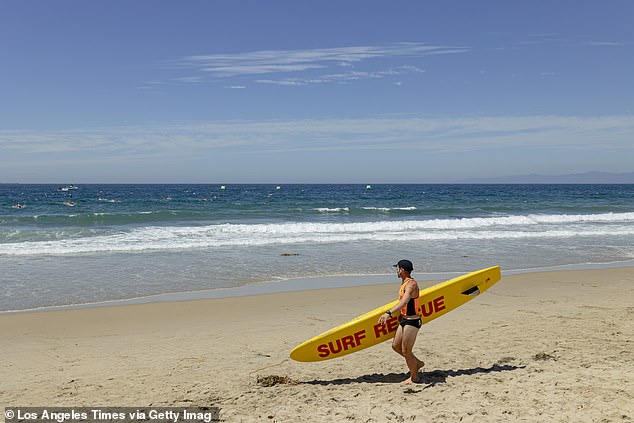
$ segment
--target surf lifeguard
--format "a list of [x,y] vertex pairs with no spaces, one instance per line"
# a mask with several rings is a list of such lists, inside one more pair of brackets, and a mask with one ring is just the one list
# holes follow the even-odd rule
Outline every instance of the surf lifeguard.
[[418,331],[422,325],[421,315],[422,311],[420,303],[420,292],[417,281],[410,276],[414,266],[410,260],[401,260],[393,267],[396,267],[397,275],[402,281],[399,293],[399,300],[397,304],[388,310],[379,318],[378,323],[382,325],[392,318],[392,314],[400,310],[401,316],[392,345],[393,350],[405,358],[410,374],[410,378],[403,383],[415,383],[420,381],[418,370],[424,366],[424,362],[418,359],[414,354],[412,350],[417,336]]

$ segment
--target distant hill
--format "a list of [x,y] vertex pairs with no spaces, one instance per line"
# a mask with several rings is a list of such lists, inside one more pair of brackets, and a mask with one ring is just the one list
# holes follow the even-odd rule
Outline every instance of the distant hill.
[[484,179],[477,181],[481,183],[507,183],[528,184],[533,183],[578,184],[634,184],[634,172],[626,173],[615,173],[591,171],[590,172],[562,175],[541,175],[537,174],[509,176],[503,177]]

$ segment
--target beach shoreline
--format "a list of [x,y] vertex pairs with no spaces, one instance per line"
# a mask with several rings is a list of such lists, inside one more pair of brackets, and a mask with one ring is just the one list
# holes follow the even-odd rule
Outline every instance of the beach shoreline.
[[504,275],[502,281],[474,301],[423,327],[414,350],[426,363],[420,384],[404,388],[399,382],[407,377],[404,361],[392,351],[388,342],[344,358],[318,363],[296,363],[287,357],[292,348],[307,339],[395,298],[398,283],[276,293],[224,298],[160,302],[0,315],[0,331],[3,335],[0,398],[1,406],[219,406],[222,421],[295,421],[300,417],[312,421],[634,421],[634,347],[633,266],[597,269],[550,271]]
[[[335,288],[358,287],[387,284],[395,276],[384,274],[353,274],[328,275],[254,282],[227,288],[218,288],[190,291],[160,293],[137,297],[115,299],[83,303],[43,306],[35,308],[8,310],[0,310],[0,315],[55,311],[101,307],[114,307],[126,305],[145,304],[160,302],[174,302],[239,297],[290,292],[311,291]],[[600,263],[583,263],[520,269],[502,269],[502,276],[559,271],[594,270],[634,267],[634,260]],[[456,272],[419,273],[415,275],[419,281],[444,281],[469,272]]]

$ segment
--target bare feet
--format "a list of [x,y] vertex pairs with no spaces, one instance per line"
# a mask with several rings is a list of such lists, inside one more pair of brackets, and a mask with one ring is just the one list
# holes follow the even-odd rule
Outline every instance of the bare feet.
[[421,381],[420,376],[419,378],[418,371],[422,368],[423,368],[425,364],[423,360],[418,360],[417,371],[416,375],[409,378],[400,383],[403,385],[406,385],[414,383],[420,383]]
[[411,384],[420,383],[420,378],[412,379],[414,378],[409,378],[401,382],[401,385],[407,385]]

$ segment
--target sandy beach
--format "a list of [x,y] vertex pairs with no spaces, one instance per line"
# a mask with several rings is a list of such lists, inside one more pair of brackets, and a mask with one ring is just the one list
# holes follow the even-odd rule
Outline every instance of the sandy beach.
[[405,363],[386,343],[346,357],[319,363],[297,363],[288,358],[289,351],[299,343],[371,309],[393,300],[399,283],[364,287],[328,289],[256,296],[0,315],[0,357],[0,406],[218,406],[222,421],[409,422],[471,422],[542,421],[567,422],[634,422],[634,268],[545,272],[508,276],[479,298],[422,328],[414,352],[426,362],[420,384],[404,386],[399,383],[407,377]]

